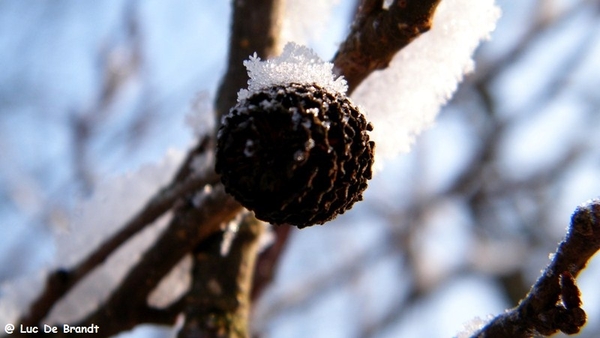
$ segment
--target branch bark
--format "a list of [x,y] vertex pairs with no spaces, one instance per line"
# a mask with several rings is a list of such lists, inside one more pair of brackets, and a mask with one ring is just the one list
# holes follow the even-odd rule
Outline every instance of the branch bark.
[[237,103],[237,90],[247,87],[248,76],[242,62],[255,52],[264,60],[277,54],[279,46],[279,38],[282,22],[282,12],[284,4],[284,0],[235,0],[233,6],[233,12],[231,34],[230,38],[227,71],[220,85],[216,101],[217,119],[217,126],[220,125],[220,117]]
[[147,251],[139,262],[129,273],[99,312],[90,316],[85,322],[94,323],[104,322],[109,326],[115,326],[115,322],[124,321],[128,318],[132,318],[131,323],[135,324],[144,318],[137,318],[132,304],[145,304],[148,294],[153,290],[164,275],[188,253],[193,249],[194,244],[199,242],[216,232],[220,231],[222,222],[229,220],[240,210],[240,206],[219,186],[214,188],[215,192],[208,197],[202,208],[198,208],[191,203],[177,210],[169,227],[151,249]]
[[161,280],[185,255],[193,250],[196,244],[221,231],[221,224],[230,220],[240,211],[241,207],[225,192],[221,185],[216,185],[211,194],[207,195],[202,205],[198,207],[190,203],[186,203],[177,209],[171,223],[154,245],[144,254],[139,262],[129,272],[117,288],[99,308],[76,325],[84,326],[92,323],[96,324],[101,328],[100,337],[106,337],[130,329],[139,324],[148,322],[145,316],[148,311],[147,300],[148,296]]
[[[248,215],[239,225],[238,233],[229,253],[224,258],[221,252],[223,232],[216,233],[211,240],[200,244],[197,248],[194,257],[193,284],[187,298],[187,305],[185,309],[185,323],[179,333],[178,337],[249,337],[248,322],[250,307],[250,298],[255,261],[258,254],[258,239],[264,228],[264,224]],[[220,86],[215,104],[217,125],[220,125],[221,116],[237,103],[237,90],[246,87],[248,76],[242,62],[255,52],[265,59],[275,55],[279,46],[283,0],[238,0],[234,2],[227,71]]]
[[229,249],[223,248],[226,232],[216,233],[198,246],[194,254],[193,284],[186,297],[185,322],[178,335],[179,338],[213,337],[228,338],[242,338],[249,337],[248,322],[251,305],[250,294],[256,258],[258,253],[258,239],[265,229],[264,224],[247,214],[241,222]]
[[383,8],[383,0],[363,0],[348,36],[341,45],[333,61],[339,75],[344,75],[348,83],[349,89],[349,94],[373,71],[387,68],[394,55],[420,35],[426,32],[431,28],[435,11],[441,0],[395,0],[387,9]]

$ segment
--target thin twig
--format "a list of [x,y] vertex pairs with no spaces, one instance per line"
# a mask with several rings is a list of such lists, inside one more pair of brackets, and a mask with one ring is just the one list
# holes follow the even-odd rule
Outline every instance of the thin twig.
[[560,243],[552,261],[535,284],[525,299],[521,301],[517,307],[496,317],[487,325],[472,337],[475,338],[499,338],[503,337],[526,338],[532,337],[536,334],[550,335],[560,331],[569,334],[577,333],[585,323],[586,319],[585,313],[581,308],[581,301],[574,280],[594,254],[600,249],[600,200],[595,200],[577,208],[572,217],[569,231],[565,239]]

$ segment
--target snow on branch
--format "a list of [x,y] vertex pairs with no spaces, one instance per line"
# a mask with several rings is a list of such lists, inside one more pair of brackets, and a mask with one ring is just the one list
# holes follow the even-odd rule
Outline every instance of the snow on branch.
[[[386,34],[387,16],[398,16],[398,27],[404,27],[404,40],[395,42],[398,44],[410,42],[413,35],[431,29],[395,55],[388,55],[386,50],[377,51],[378,46],[369,46],[376,51],[353,60],[354,51],[339,54],[334,64],[344,70],[350,67],[355,75],[344,73],[351,89],[361,76],[361,69],[355,69],[362,65],[377,69],[385,68],[385,71],[374,72],[360,84],[352,96],[356,103],[366,108],[367,118],[376,126],[371,136],[377,144],[377,158],[388,158],[409,150],[416,136],[432,124],[441,107],[449,100],[466,73],[473,71],[474,67],[472,55],[481,42],[490,36],[500,15],[500,9],[496,7],[493,0],[444,0],[439,5],[432,20],[423,21],[415,20],[414,11],[426,12],[430,9],[425,5],[418,5],[424,1],[397,1],[390,6],[389,12],[376,9],[377,15],[373,18],[365,19],[369,24],[380,28],[366,31],[376,39],[389,39],[390,35]],[[357,43],[361,49],[367,48],[368,39],[364,37],[365,42]],[[434,6],[436,1],[425,1]]]

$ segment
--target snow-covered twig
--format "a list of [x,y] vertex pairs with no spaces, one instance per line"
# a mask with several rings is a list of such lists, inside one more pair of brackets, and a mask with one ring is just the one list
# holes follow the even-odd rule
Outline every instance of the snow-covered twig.
[[339,74],[344,75],[348,83],[350,93],[370,74],[374,71],[386,68],[394,55],[416,38],[431,28],[434,13],[441,0],[395,0],[385,9],[383,0],[363,0],[358,11],[350,33],[339,49],[334,58],[334,63]]
[[199,190],[203,187],[218,182],[218,177],[212,169],[199,174],[190,176],[188,180],[182,181],[175,180],[168,186],[159,191],[142,209],[121,227],[119,231],[110,237],[88,256],[75,266],[69,269],[59,269],[50,274],[47,278],[45,288],[32,305],[28,314],[18,321],[24,325],[36,325],[46,316],[58,300],[68,293],[75,285],[101,264],[122,245],[136,234],[174,207],[175,202],[183,197]]
[[148,322],[151,318],[146,317],[146,313],[155,313],[157,309],[150,308],[147,304],[148,295],[153,291],[162,279],[183,257],[194,249],[196,245],[214,234],[220,232],[221,224],[230,220],[240,211],[240,206],[226,193],[221,185],[215,185],[211,192],[197,205],[191,202],[178,206],[168,227],[157,240],[142,256],[139,262],[129,271],[120,284],[100,307],[77,325],[87,325],[94,323],[104,328],[101,336],[108,336],[130,329],[139,324]]
[[574,280],[585,267],[590,259],[600,248],[600,200],[594,200],[577,208],[573,214],[567,236],[560,244],[550,264],[542,274],[529,293],[515,308],[498,316],[473,336],[473,338],[497,338],[504,337],[525,338],[532,337],[536,334],[551,335],[559,331],[569,334],[577,333],[586,322],[586,315],[581,306],[579,291]]

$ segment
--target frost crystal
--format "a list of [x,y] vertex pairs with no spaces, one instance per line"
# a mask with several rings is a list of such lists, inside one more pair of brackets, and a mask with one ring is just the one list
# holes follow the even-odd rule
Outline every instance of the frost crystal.
[[[0,283],[0,324],[13,322],[24,313],[43,286],[49,271],[60,267],[70,268],[95,249],[107,238],[117,231],[122,224],[152,196],[162,185],[167,183],[184,158],[184,153],[179,151],[169,151],[163,160],[158,163],[145,166],[136,171],[112,178],[101,184],[90,199],[78,201],[78,213],[73,215],[68,229],[59,230],[55,233],[56,251],[55,263],[41,271],[25,277]],[[108,258],[106,262],[91,273],[54,307],[46,319],[50,323],[65,323],[81,319],[81,315],[93,310],[111,291],[119,282],[131,267],[160,234],[166,225],[168,218],[164,216],[153,225],[148,227],[134,237]],[[157,299],[167,300],[172,299],[187,285],[179,278],[177,283],[172,283],[154,293]]]
[[441,106],[448,101],[456,89],[464,74],[472,71],[475,67],[471,56],[481,40],[486,39],[493,30],[500,13],[493,0],[446,0],[441,2],[435,14],[432,29],[418,38],[396,55],[392,61],[389,68],[372,74],[357,88],[352,97],[357,104],[364,106],[368,119],[374,124],[374,130],[371,135],[377,146],[377,156],[392,157],[401,152],[407,152],[416,135],[432,124]]
[[478,317],[474,318],[467,323],[463,324],[463,330],[457,334],[456,338],[467,338],[471,337],[479,331],[493,319],[493,316],[489,316],[485,319]]
[[243,63],[247,69],[250,79],[248,82],[248,89],[242,89],[238,94],[238,102],[266,88],[277,86],[284,86],[291,83],[306,84],[317,84],[321,87],[329,91],[343,93],[347,92],[347,85],[345,80],[341,77],[336,78],[332,72],[333,64],[322,60],[314,51],[307,47],[292,43],[288,43],[279,57],[269,60],[263,61],[255,54]]

